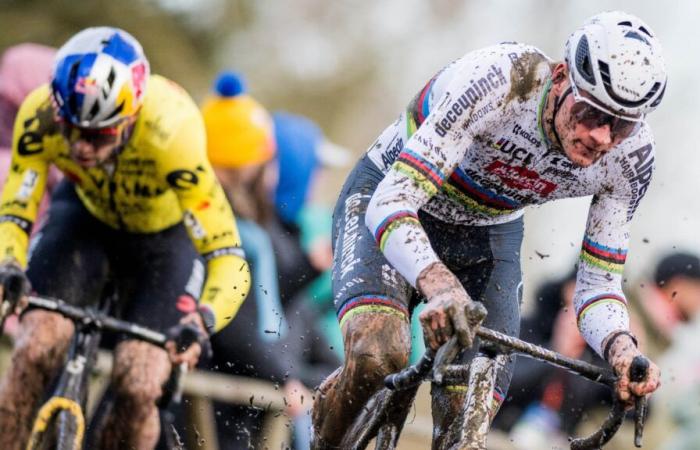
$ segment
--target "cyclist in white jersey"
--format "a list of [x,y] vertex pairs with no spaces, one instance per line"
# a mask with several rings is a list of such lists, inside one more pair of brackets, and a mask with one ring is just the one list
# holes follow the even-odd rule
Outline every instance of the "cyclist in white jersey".
[[[625,296],[621,289],[621,276],[626,258],[631,218],[650,184],[654,163],[654,141],[645,117],[660,104],[667,83],[660,45],[650,28],[637,17],[621,12],[604,12],[589,19],[568,38],[564,62],[553,62],[535,47],[510,42],[471,52],[445,67],[424,86],[397,121],[385,129],[348,177],[334,214],[334,295],[345,343],[346,363],[322,384],[314,409],[315,449],[336,448],[361,406],[380,385],[384,376],[406,365],[410,344],[408,319],[417,300],[423,296],[428,302],[420,317],[427,343],[435,349],[455,333],[463,345],[471,346],[483,303],[488,311],[485,324],[513,335],[519,332],[519,299],[522,286],[519,257],[524,206],[565,198],[593,195],[581,251],[575,300],[579,329],[589,345],[609,362],[619,377],[616,394],[624,401],[653,392],[659,385],[659,369],[653,362],[644,382],[630,383],[626,372],[634,357],[640,354],[629,328]],[[461,405],[462,388],[433,388],[435,444]],[[491,411],[494,415],[506,393],[513,361],[499,375]],[[465,353],[466,360],[485,348],[481,347]]]

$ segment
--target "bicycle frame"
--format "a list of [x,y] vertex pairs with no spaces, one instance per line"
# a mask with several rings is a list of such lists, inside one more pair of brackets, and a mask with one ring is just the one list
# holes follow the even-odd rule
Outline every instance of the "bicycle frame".
[[[89,372],[85,368],[94,366],[101,336],[99,329],[86,326],[80,326],[74,336],[69,351],[69,355],[56,387],[48,401],[40,408],[33,426],[27,449],[32,450],[39,447],[52,419],[58,420],[56,441],[65,443],[64,448],[69,447],[77,450],[82,447],[86,424],[84,411],[87,398],[87,387]],[[75,422],[75,430],[69,430],[68,417],[72,418]]]
[[[131,323],[122,321],[105,315],[111,304],[110,298],[106,298],[100,311],[93,309],[82,309],[69,305],[62,301],[38,297],[29,297],[29,304],[35,307],[59,313],[76,323],[76,331],[69,349],[68,357],[52,395],[40,409],[34,422],[27,450],[33,450],[39,448],[52,420],[58,420],[56,441],[62,443],[58,448],[71,448],[75,450],[82,448],[86,424],[84,410],[87,399],[87,392],[89,372],[88,368],[94,366],[103,330],[123,333],[131,337],[163,347],[167,339],[166,335]],[[179,387],[179,381],[182,371],[173,370],[174,379],[173,384]],[[74,420],[76,430],[70,430],[68,422]]]
[[[490,408],[496,373],[508,354],[517,353],[564,368],[588,379],[614,388],[616,377],[610,370],[564,356],[558,353],[480,326],[476,331],[479,337],[501,347],[495,355],[478,354],[469,366],[445,364],[453,359],[460,349],[455,336],[436,353],[428,350],[418,363],[398,373],[387,376],[385,380],[386,388],[379,391],[371,400],[376,405],[371,409],[366,409],[354,423],[351,430],[370,429],[365,432],[352,435],[348,439],[354,442],[343,447],[358,450],[365,449],[373,437],[377,436],[376,449],[391,450],[395,448],[397,437],[388,442],[383,436],[382,429],[386,426],[378,422],[387,416],[387,408],[393,392],[417,387],[424,379],[439,384],[448,381],[463,384],[467,381],[467,397],[463,406],[461,419],[452,423],[448,432],[449,441],[441,448],[458,449],[485,449],[491,420],[495,414]],[[571,439],[571,450],[584,450],[599,449],[610,440],[619,428],[624,418],[624,408],[613,394],[613,406],[608,417],[600,429],[587,438]],[[635,446],[641,447],[641,440],[646,413],[646,399],[640,397],[637,401],[635,424]],[[635,358],[629,375],[633,381],[641,381],[646,375],[648,363],[644,358]],[[372,427],[365,426],[372,423]]]

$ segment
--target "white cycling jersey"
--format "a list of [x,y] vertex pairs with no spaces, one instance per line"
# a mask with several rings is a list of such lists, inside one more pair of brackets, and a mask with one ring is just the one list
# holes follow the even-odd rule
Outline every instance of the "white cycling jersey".
[[551,83],[552,61],[533,46],[507,43],[475,51],[448,65],[427,83],[396,121],[385,130],[367,152],[367,156],[385,175],[373,195],[366,214],[366,223],[387,259],[414,287],[419,273],[438,259],[417,217],[417,211],[422,210],[448,223],[484,226],[512,221],[522,215],[524,207],[557,199],[593,195],[580,257],[575,302],[579,327],[586,341],[601,354],[601,341],[611,332],[629,328],[626,300],[621,288],[621,278],[628,247],[630,221],[651,180],[654,164],[654,145],[650,127],[643,121],[635,132],[590,167],[583,168],[573,165],[561,150],[550,146],[543,132],[541,115]]

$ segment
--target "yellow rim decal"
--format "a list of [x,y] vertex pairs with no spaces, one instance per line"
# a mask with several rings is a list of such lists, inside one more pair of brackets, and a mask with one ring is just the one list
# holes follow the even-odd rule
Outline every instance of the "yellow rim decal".
[[63,397],[52,397],[40,408],[33,425],[29,442],[27,446],[27,450],[33,450],[38,443],[42,433],[45,432],[52,417],[59,411],[67,411],[76,419],[76,432],[74,446],[74,450],[80,450],[82,443],[85,426],[85,418],[81,406],[73,400]]

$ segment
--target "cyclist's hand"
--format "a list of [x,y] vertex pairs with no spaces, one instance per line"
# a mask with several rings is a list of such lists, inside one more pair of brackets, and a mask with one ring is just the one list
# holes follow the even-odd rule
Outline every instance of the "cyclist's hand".
[[208,334],[201,316],[198,312],[192,312],[181,319],[180,324],[173,327],[167,333],[170,339],[166,342],[165,347],[168,352],[172,365],[187,364],[189,369],[194,368],[199,360],[204,350],[204,354],[208,357],[211,350]]
[[30,290],[30,283],[25,273],[18,264],[13,261],[11,262],[5,262],[0,264],[0,298],[3,302],[7,301],[9,304],[14,306],[14,311],[3,311],[3,313],[10,314],[14,312],[19,314],[27,305],[28,301],[27,296]]
[[419,316],[427,343],[432,349],[436,350],[443,344],[447,342],[452,335],[456,334],[460,343],[464,347],[471,347],[477,328],[486,316],[486,311],[481,303],[472,301],[457,278],[441,263],[435,263],[424,270],[418,278],[418,287],[428,300],[427,306]]
[[616,391],[618,398],[630,407],[634,405],[635,398],[651,394],[660,386],[660,370],[658,366],[650,361],[646,376],[642,381],[634,382],[630,380],[630,367],[635,356],[643,356],[636,346],[632,339],[626,335],[619,335],[611,345],[608,356],[608,360],[618,378],[616,386]]

